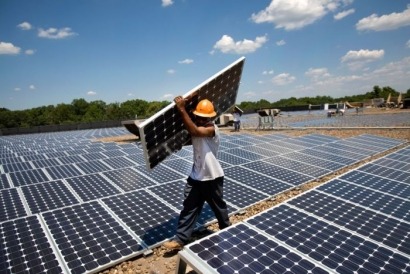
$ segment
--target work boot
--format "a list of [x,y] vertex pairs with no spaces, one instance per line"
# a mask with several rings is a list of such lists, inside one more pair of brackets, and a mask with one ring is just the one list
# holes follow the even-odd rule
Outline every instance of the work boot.
[[181,243],[175,240],[170,240],[172,241],[169,241],[163,244],[164,247],[171,250],[180,250],[182,249],[184,245]]

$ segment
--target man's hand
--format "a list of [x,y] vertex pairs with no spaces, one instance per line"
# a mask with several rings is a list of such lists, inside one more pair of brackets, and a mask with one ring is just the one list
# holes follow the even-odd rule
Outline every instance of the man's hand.
[[178,96],[174,98],[174,101],[176,105],[179,108],[177,109],[184,110],[185,108],[185,100],[182,96]]

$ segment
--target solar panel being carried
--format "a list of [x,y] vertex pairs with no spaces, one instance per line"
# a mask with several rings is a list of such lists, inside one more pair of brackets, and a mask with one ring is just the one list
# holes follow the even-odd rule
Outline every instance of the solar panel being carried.
[[[173,102],[156,114],[138,125],[142,145],[146,161],[147,168],[151,169],[156,166],[168,156],[182,148],[190,140],[190,136],[183,123],[180,115],[175,107],[175,103]],[[242,57],[236,61],[184,95],[183,97],[187,100],[186,107],[188,113],[195,109],[198,102],[203,99],[209,99],[213,104],[218,116],[225,112],[235,104],[245,59],[246,58]]]

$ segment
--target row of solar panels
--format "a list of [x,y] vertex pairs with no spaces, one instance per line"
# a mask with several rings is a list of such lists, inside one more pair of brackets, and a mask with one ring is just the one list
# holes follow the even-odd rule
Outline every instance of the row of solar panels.
[[[12,139],[1,139],[2,149],[1,159],[17,159],[5,163],[28,163],[36,168],[34,162],[55,159],[42,168],[30,169],[6,173],[2,163],[2,186],[0,204],[0,231],[2,250],[0,262],[0,268],[12,273],[18,273],[23,269],[32,269],[37,273],[50,271],[75,273],[94,272],[139,254],[173,236],[176,222],[181,206],[184,181],[191,168],[192,151],[188,146],[149,173],[142,162],[141,151],[133,145],[120,146],[113,144],[94,143],[87,139],[78,138],[77,142],[70,137],[58,138],[48,135],[46,139],[35,135]],[[321,135],[309,135],[297,138],[277,134],[263,136],[241,135],[223,135],[220,157],[226,171],[225,195],[231,214],[276,194],[370,156],[398,145],[402,141],[368,135],[364,135],[344,140]],[[103,154],[103,159],[128,159],[133,166],[122,168],[120,164],[109,169],[99,169],[101,160],[87,160],[85,150],[97,145],[104,150],[88,153],[93,156]],[[214,220],[213,215],[207,206],[198,225]],[[50,150],[46,155],[46,159],[24,158],[33,155],[42,155],[42,149]],[[103,151],[115,152],[116,157],[107,158]],[[75,162],[59,165],[66,156]],[[65,157],[58,154],[54,158],[47,156],[48,153],[65,153]],[[291,169],[295,164],[300,172],[313,171],[304,174]],[[357,150],[357,145],[365,149]],[[82,167],[89,166],[89,170]]]
[[410,145],[403,149],[353,170],[307,192],[224,230],[190,244],[180,252],[179,273],[184,273],[187,263],[200,273],[410,273]]

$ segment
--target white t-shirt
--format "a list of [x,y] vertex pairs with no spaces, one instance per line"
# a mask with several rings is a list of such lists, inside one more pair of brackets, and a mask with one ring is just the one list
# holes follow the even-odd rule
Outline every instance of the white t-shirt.
[[239,122],[240,120],[240,114],[236,112],[234,113],[233,114],[234,122]]
[[223,170],[218,160],[217,159],[217,155],[220,142],[220,138],[218,126],[214,125],[215,131],[215,136],[211,137],[191,137],[192,141],[194,157],[194,162],[190,177],[195,180],[202,181],[212,180],[220,177],[225,176]]

